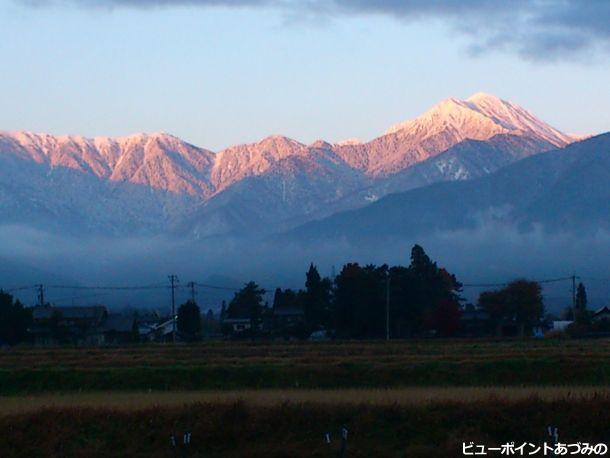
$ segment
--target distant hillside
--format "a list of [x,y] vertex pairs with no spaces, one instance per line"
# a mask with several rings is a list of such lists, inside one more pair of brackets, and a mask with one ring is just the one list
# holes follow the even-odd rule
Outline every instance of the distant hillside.
[[306,224],[287,234],[289,238],[302,241],[341,238],[360,240],[369,238],[410,236],[475,228],[490,221],[524,229],[539,225],[548,231],[591,231],[610,228],[610,132],[570,145],[565,148],[527,158],[507,166],[492,174],[473,180],[433,184],[406,192],[389,195],[361,209],[339,213],[327,218]]

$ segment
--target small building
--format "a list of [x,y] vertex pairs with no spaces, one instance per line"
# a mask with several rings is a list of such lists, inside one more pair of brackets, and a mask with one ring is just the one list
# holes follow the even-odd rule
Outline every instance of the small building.
[[303,308],[296,306],[284,306],[274,308],[272,312],[272,326],[273,334],[277,336],[281,336],[285,338],[303,338],[307,337],[304,327],[305,323],[305,317]]
[[557,320],[552,322],[552,330],[555,331],[565,331],[568,326],[574,322],[571,320]]
[[148,339],[157,342],[169,342],[174,340],[174,331],[177,325],[176,321],[170,317],[169,318],[157,324],[150,335],[152,338]]
[[100,345],[104,343],[104,335],[102,326],[108,315],[106,307],[99,305],[93,306],[67,307],[40,306],[33,309],[33,323],[30,331],[34,337],[34,342],[39,345],[62,344],[69,343],[79,345]]
[[137,325],[135,316],[128,314],[109,314],[105,306],[101,305],[94,306],[66,307],[45,306],[35,307],[32,312],[33,322],[30,331],[34,338],[35,345],[56,345],[60,344],[87,345],[97,346],[107,344],[124,344],[137,341]]
[[285,327],[300,325],[304,323],[304,310],[300,307],[293,307],[289,306],[287,307],[279,307],[273,309],[273,318],[274,326]]
[[252,321],[248,318],[227,318],[229,319],[224,319],[222,323],[223,333],[232,336],[238,336],[242,335],[247,334],[252,331]]
[[102,326],[102,330],[104,337],[104,343],[109,344],[124,344],[136,342],[138,339],[138,329],[136,319],[134,315],[113,314],[109,314]]
[[597,321],[610,320],[610,308],[606,306],[605,306],[594,312],[594,313],[592,317],[594,321]]
[[154,341],[154,332],[157,327],[162,323],[168,320],[168,317],[163,317],[156,311],[149,311],[145,313],[136,313],[136,324],[140,341]]
[[479,337],[488,336],[493,334],[493,329],[490,320],[490,316],[487,311],[473,306],[469,304],[461,310],[459,320],[459,335],[465,337]]
[[139,340],[143,342],[169,342],[173,341],[174,326],[175,326],[174,320],[170,317],[158,318],[155,320],[148,319],[141,322],[139,318],[136,318],[135,328],[136,327]]
[[332,335],[330,334],[332,333],[327,330],[323,329],[322,330],[318,330],[313,332],[309,335],[308,340],[313,341],[327,341],[331,340]]

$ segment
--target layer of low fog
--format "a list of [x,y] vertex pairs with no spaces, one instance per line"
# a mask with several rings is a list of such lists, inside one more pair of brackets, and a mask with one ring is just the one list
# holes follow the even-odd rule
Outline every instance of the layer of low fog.
[[[181,287],[177,294],[178,304],[190,297],[190,289],[185,286],[191,281],[227,289],[200,287],[196,290],[198,302],[205,308],[218,309],[223,299],[231,299],[231,290],[252,279],[272,292],[277,287],[299,288],[303,286],[305,272],[310,262],[317,264],[322,275],[338,273],[345,262],[408,265],[410,249],[414,242],[421,244],[433,260],[453,273],[465,284],[502,283],[516,278],[551,279],[578,274],[588,289],[590,307],[595,308],[610,304],[610,233],[600,233],[583,237],[571,234],[548,235],[536,230],[526,233],[488,226],[480,230],[437,234],[412,240],[372,240],[366,243],[351,244],[345,241],[322,241],[306,246],[268,240],[246,240],[216,239],[196,242],[163,238],[88,239],[64,237],[18,226],[2,226],[0,230],[0,288],[9,289],[41,283],[47,285],[46,299],[59,305],[86,305],[102,303],[115,308],[132,307],[168,310],[171,295],[166,287],[169,273],[178,275]],[[571,282],[544,283],[544,292],[548,310],[557,311],[569,305],[571,300]],[[134,291],[71,289],[70,286],[116,286],[150,286],[159,288]],[[37,301],[34,289],[14,291],[25,302],[32,305]],[[466,287],[463,295],[470,301],[474,301],[483,287]]]

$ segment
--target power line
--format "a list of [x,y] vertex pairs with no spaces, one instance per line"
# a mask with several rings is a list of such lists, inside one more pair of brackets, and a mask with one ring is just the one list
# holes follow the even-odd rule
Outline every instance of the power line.
[[6,289],[2,289],[0,288],[3,291],[7,293],[16,292],[16,291],[31,290],[35,289],[39,286],[37,285],[28,285],[30,286],[25,286],[17,287]]
[[71,302],[83,299],[87,299],[96,297],[100,297],[107,296],[111,294],[110,292],[104,292],[106,293],[101,293],[89,294],[77,296],[62,296],[64,297],[50,299],[49,302],[54,304],[61,303],[65,303],[69,301],[71,301]]
[[162,289],[166,289],[169,287],[165,285],[156,284],[157,285],[131,286],[88,286],[66,285],[46,285],[45,287],[48,289],[60,289],[83,290],[127,290],[125,291],[134,290],[145,290]]
[[196,282],[192,282],[194,283],[194,285],[205,288],[220,290],[223,290],[236,292],[240,290],[241,288],[228,287],[213,285],[205,284]]
[[559,278],[544,280],[533,280],[536,281],[538,283],[550,283],[559,282],[563,281],[572,280],[576,278],[581,278],[578,276],[573,275],[573,276]]
[[581,277],[580,276],[581,280],[590,281],[607,282],[610,282],[610,277],[604,277],[606,278],[600,277],[590,277],[586,276],[585,277]]
[[[51,290],[112,291],[132,291],[163,290],[172,289],[175,296],[175,290],[182,288],[189,288],[192,297],[196,287],[225,291],[237,292],[242,289],[238,287],[231,287],[190,281],[188,284],[181,285],[174,281],[173,285],[162,284],[134,285],[62,285],[58,284],[54,285],[40,285],[42,284],[20,286],[1,290],[7,293],[32,290],[37,292],[40,300],[41,287],[46,291]],[[566,281],[574,281],[577,279],[588,281],[610,282],[610,277],[604,278],[572,275],[563,277],[536,279],[530,280],[542,284],[554,283]],[[508,285],[510,281],[505,282],[491,283],[462,283],[462,286],[468,288],[484,288],[503,287]],[[275,288],[270,288],[260,287],[268,292],[272,292]]]
[[491,287],[500,287],[508,285],[508,281],[504,283],[487,283],[473,284],[475,283],[470,284],[466,283],[462,283],[462,287],[471,287],[475,288],[482,287],[480,288]]
[[[465,287],[498,287],[507,286],[511,282],[504,282],[502,283],[463,283],[462,286]],[[568,277],[564,277],[545,279],[540,279],[538,280],[534,279],[530,280],[542,284],[560,282],[564,281],[573,280],[573,278],[582,278],[577,276],[570,276]]]

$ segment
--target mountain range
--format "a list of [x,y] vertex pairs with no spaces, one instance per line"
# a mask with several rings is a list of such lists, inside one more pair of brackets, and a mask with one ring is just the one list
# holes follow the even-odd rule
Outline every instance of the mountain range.
[[484,226],[512,228],[523,231],[537,229],[549,232],[578,234],[582,237],[601,231],[610,231],[610,132],[569,145],[565,148],[531,156],[477,179],[439,183],[405,192],[391,194],[363,208],[335,214],[327,218],[306,224],[290,232],[290,237],[302,241],[313,241],[323,239],[346,239],[352,242],[389,238],[415,238],[430,234],[473,230]]
[[[550,180],[551,170],[564,170],[552,161],[564,156],[556,151],[581,139],[558,131],[517,105],[489,94],[479,93],[465,100],[447,98],[416,119],[394,125],[378,138],[362,143],[351,141],[332,144],[321,140],[308,145],[282,136],[272,136],[255,143],[233,146],[217,153],[190,144],[166,133],[139,134],[121,138],[91,138],[15,132],[0,133],[0,204],[2,224],[21,224],[62,233],[120,235],[149,234],[169,234],[197,238],[234,234],[267,234],[288,231],[304,224],[302,231],[318,234],[333,232],[344,226],[340,218],[360,220],[379,217],[386,212],[399,211],[393,206],[402,198],[404,208],[431,206],[426,212],[445,211],[433,201],[436,194],[460,192],[477,195],[472,183],[481,183],[492,191],[495,181],[521,164],[549,169],[540,171],[566,200],[572,197],[570,188]],[[525,221],[527,214],[535,209],[548,212],[556,201],[540,195],[512,210],[511,217]],[[478,202],[474,196],[462,204],[488,208],[497,201]],[[521,185],[512,182],[515,197],[520,194]],[[571,161],[573,167],[584,167],[582,163]],[[440,182],[457,182],[453,184],[430,186]]]

